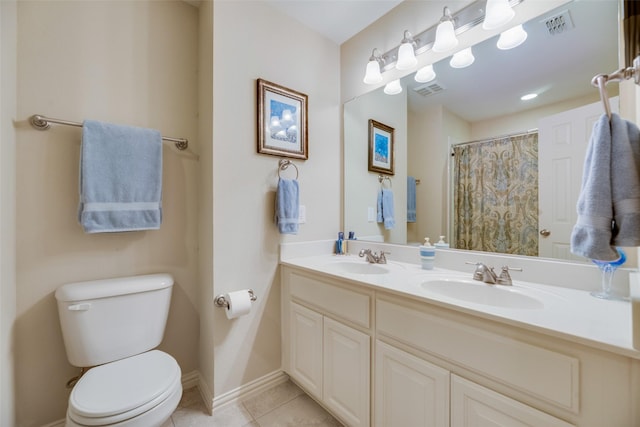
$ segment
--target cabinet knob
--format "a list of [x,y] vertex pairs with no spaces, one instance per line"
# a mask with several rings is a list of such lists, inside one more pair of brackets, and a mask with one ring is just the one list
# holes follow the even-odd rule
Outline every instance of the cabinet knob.
[[540,232],[540,236],[541,235],[544,237],[548,237],[551,233],[550,231],[546,229],[542,229]]

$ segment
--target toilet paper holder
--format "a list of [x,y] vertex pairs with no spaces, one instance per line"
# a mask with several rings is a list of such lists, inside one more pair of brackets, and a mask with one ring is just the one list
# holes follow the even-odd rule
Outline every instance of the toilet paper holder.
[[[229,307],[229,303],[226,299],[224,295],[225,294],[221,294],[217,296],[216,296],[214,300],[215,305],[218,307],[222,307],[227,308]],[[250,299],[252,302],[257,300],[257,297],[252,289],[248,289],[247,291],[250,295]]]

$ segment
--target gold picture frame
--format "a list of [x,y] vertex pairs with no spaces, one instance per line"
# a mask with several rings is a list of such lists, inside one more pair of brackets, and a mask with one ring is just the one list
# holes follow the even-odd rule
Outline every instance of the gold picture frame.
[[258,142],[257,147],[258,153],[300,159],[308,159],[308,129],[307,108],[308,95],[262,79],[257,79],[258,131]]

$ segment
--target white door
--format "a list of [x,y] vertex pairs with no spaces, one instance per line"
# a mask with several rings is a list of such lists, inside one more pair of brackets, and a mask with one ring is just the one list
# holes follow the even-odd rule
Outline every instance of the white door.
[[377,340],[376,347],[375,390],[375,427],[409,426],[414,427],[449,427],[449,371],[381,342]]
[[[585,260],[570,253],[570,235],[577,218],[576,209],[577,200],[580,192],[585,156],[594,123],[605,112],[601,102],[591,104],[541,119],[538,124],[539,132],[539,232],[539,256],[571,260]],[[618,98],[614,97],[610,102],[613,112],[618,112]]]
[[487,427],[572,427],[573,425],[493,391],[458,376],[452,374],[451,379],[451,427],[474,427],[478,426]]
[[322,398],[322,357],[323,335],[323,315],[291,302],[290,307],[290,336],[289,340],[290,350],[290,376],[308,392],[318,398]]
[[324,376],[323,399],[328,408],[337,415],[351,427],[370,427],[370,336],[325,317],[324,322]]

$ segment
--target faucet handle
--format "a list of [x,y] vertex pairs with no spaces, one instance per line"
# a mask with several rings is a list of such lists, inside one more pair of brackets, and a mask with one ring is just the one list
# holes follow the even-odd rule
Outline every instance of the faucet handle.
[[492,274],[493,273],[492,269],[491,269],[481,262],[474,262],[466,261],[465,264],[474,265],[476,266],[476,268],[473,275],[473,279],[479,281],[484,281],[485,274],[487,274],[490,270]]
[[518,271],[523,271],[523,269],[521,268],[515,268],[507,266],[502,266],[501,272],[498,278],[497,279],[497,284],[504,285],[508,285],[506,286],[512,285],[512,279],[509,273],[509,270]]

